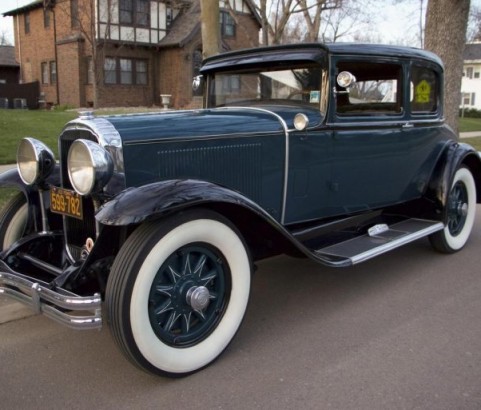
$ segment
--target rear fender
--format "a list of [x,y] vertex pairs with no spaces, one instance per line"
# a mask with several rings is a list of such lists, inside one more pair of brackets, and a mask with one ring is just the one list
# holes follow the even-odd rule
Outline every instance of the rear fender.
[[439,209],[442,209],[443,215],[443,221],[446,221],[446,208],[447,200],[455,174],[458,168],[462,166],[467,166],[472,173],[475,181],[477,193],[477,203],[481,203],[481,161],[480,154],[469,145],[464,143],[450,142],[446,147],[440,158],[431,178],[427,193],[427,198],[434,201]]

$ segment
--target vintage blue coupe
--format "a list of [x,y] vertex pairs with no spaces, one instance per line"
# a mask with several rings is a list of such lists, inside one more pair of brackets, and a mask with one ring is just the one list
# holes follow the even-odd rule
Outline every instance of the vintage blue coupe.
[[194,86],[203,87],[205,109],[151,114],[96,117],[87,112],[66,125],[59,137],[59,162],[43,143],[33,138],[24,138],[18,146],[18,168],[0,176],[0,186],[16,186],[20,191],[0,213],[0,293],[30,305],[36,311],[77,329],[100,328],[105,317],[121,350],[134,364],[150,372],[174,376],[187,375],[208,365],[221,354],[237,332],[246,310],[254,261],[281,253],[309,258],[329,267],[348,267],[427,236],[436,250],[449,253],[462,249],[468,239],[474,223],[476,203],[481,201],[481,160],[471,147],[459,142],[443,118],[443,65],[438,57],[423,50],[387,46],[350,44],[304,44],[255,49],[223,54],[205,60]]

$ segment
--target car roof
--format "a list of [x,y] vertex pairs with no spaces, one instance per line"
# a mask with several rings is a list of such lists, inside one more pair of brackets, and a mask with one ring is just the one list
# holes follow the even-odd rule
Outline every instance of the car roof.
[[374,44],[354,43],[303,43],[301,44],[292,44],[263,47],[233,51],[224,53],[205,59],[201,72],[206,72],[223,67],[230,67],[234,65],[239,68],[243,65],[250,66],[257,64],[284,61],[298,61],[302,60],[316,62],[320,63],[326,60],[328,54],[333,55],[370,56],[402,58],[412,58],[421,59],[435,64],[443,68],[442,60],[435,54],[428,51],[412,47]]

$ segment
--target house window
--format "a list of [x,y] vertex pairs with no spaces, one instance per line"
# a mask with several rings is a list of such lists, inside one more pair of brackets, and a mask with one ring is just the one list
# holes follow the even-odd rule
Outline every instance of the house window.
[[145,0],[138,0],[136,3],[136,25],[141,26],[148,26],[150,22],[149,20],[150,18],[150,2]]
[[114,58],[105,58],[104,65],[104,80],[105,84],[116,84],[117,82],[116,69],[116,59]]
[[30,16],[29,12],[26,12],[24,15],[24,29],[26,34],[28,34],[30,31]]
[[466,77],[470,79],[474,78],[473,77],[473,67],[467,67],[466,70]]
[[119,5],[119,9],[120,23],[122,24],[138,26],[147,27],[150,23],[150,4],[149,0],[120,0]]
[[136,84],[141,85],[147,85],[148,81],[147,72],[147,61],[143,60],[137,60],[136,59],[135,64]]
[[44,9],[43,14],[44,12],[44,28],[49,28],[50,26],[50,11],[48,9]]
[[79,17],[78,0],[71,0],[70,7],[71,27],[74,28],[78,28],[79,26]]
[[123,84],[132,84],[133,82],[133,77],[132,60],[130,59],[120,59],[120,83]]
[[223,11],[220,12],[221,36],[225,37],[234,37],[236,32],[235,29],[235,21],[229,12]]
[[93,59],[92,57],[88,57],[87,60],[87,84],[93,84],[94,82],[94,68]]
[[462,106],[474,106],[475,104],[475,93],[463,93],[462,96]]
[[47,62],[43,62],[42,64],[41,62],[41,76],[42,84],[48,84],[49,82],[49,73],[48,64]]
[[475,71],[474,73],[474,77],[475,79],[479,79],[480,77],[480,71]]
[[147,60],[124,58],[106,58],[104,65],[104,78],[106,84],[140,85],[148,85],[148,64]]
[[51,61],[50,64],[50,82],[51,84],[55,84],[57,81],[57,70],[56,61]]

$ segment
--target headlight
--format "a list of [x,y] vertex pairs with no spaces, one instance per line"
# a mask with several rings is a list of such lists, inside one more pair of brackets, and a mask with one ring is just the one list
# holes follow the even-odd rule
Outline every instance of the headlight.
[[71,146],[69,150],[67,164],[70,181],[75,191],[82,195],[86,195],[101,190],[109,181],[113,173],[113,162],[109,153],[102,147],[96,143],[88,140],[78,139]]
[[295,115],[293,122],[294,126],[296,130],[301,131],[305,130],[309,124],[309,120],[307,116],[305,114],[299,113]]
[[22,180],[25,184],[30,185],[40,182],[46,179],[50,174],[55,165],[55,157],[51,150],[43,143],[33,138],[25,138],[20,141],[17,151],[17,169]]

